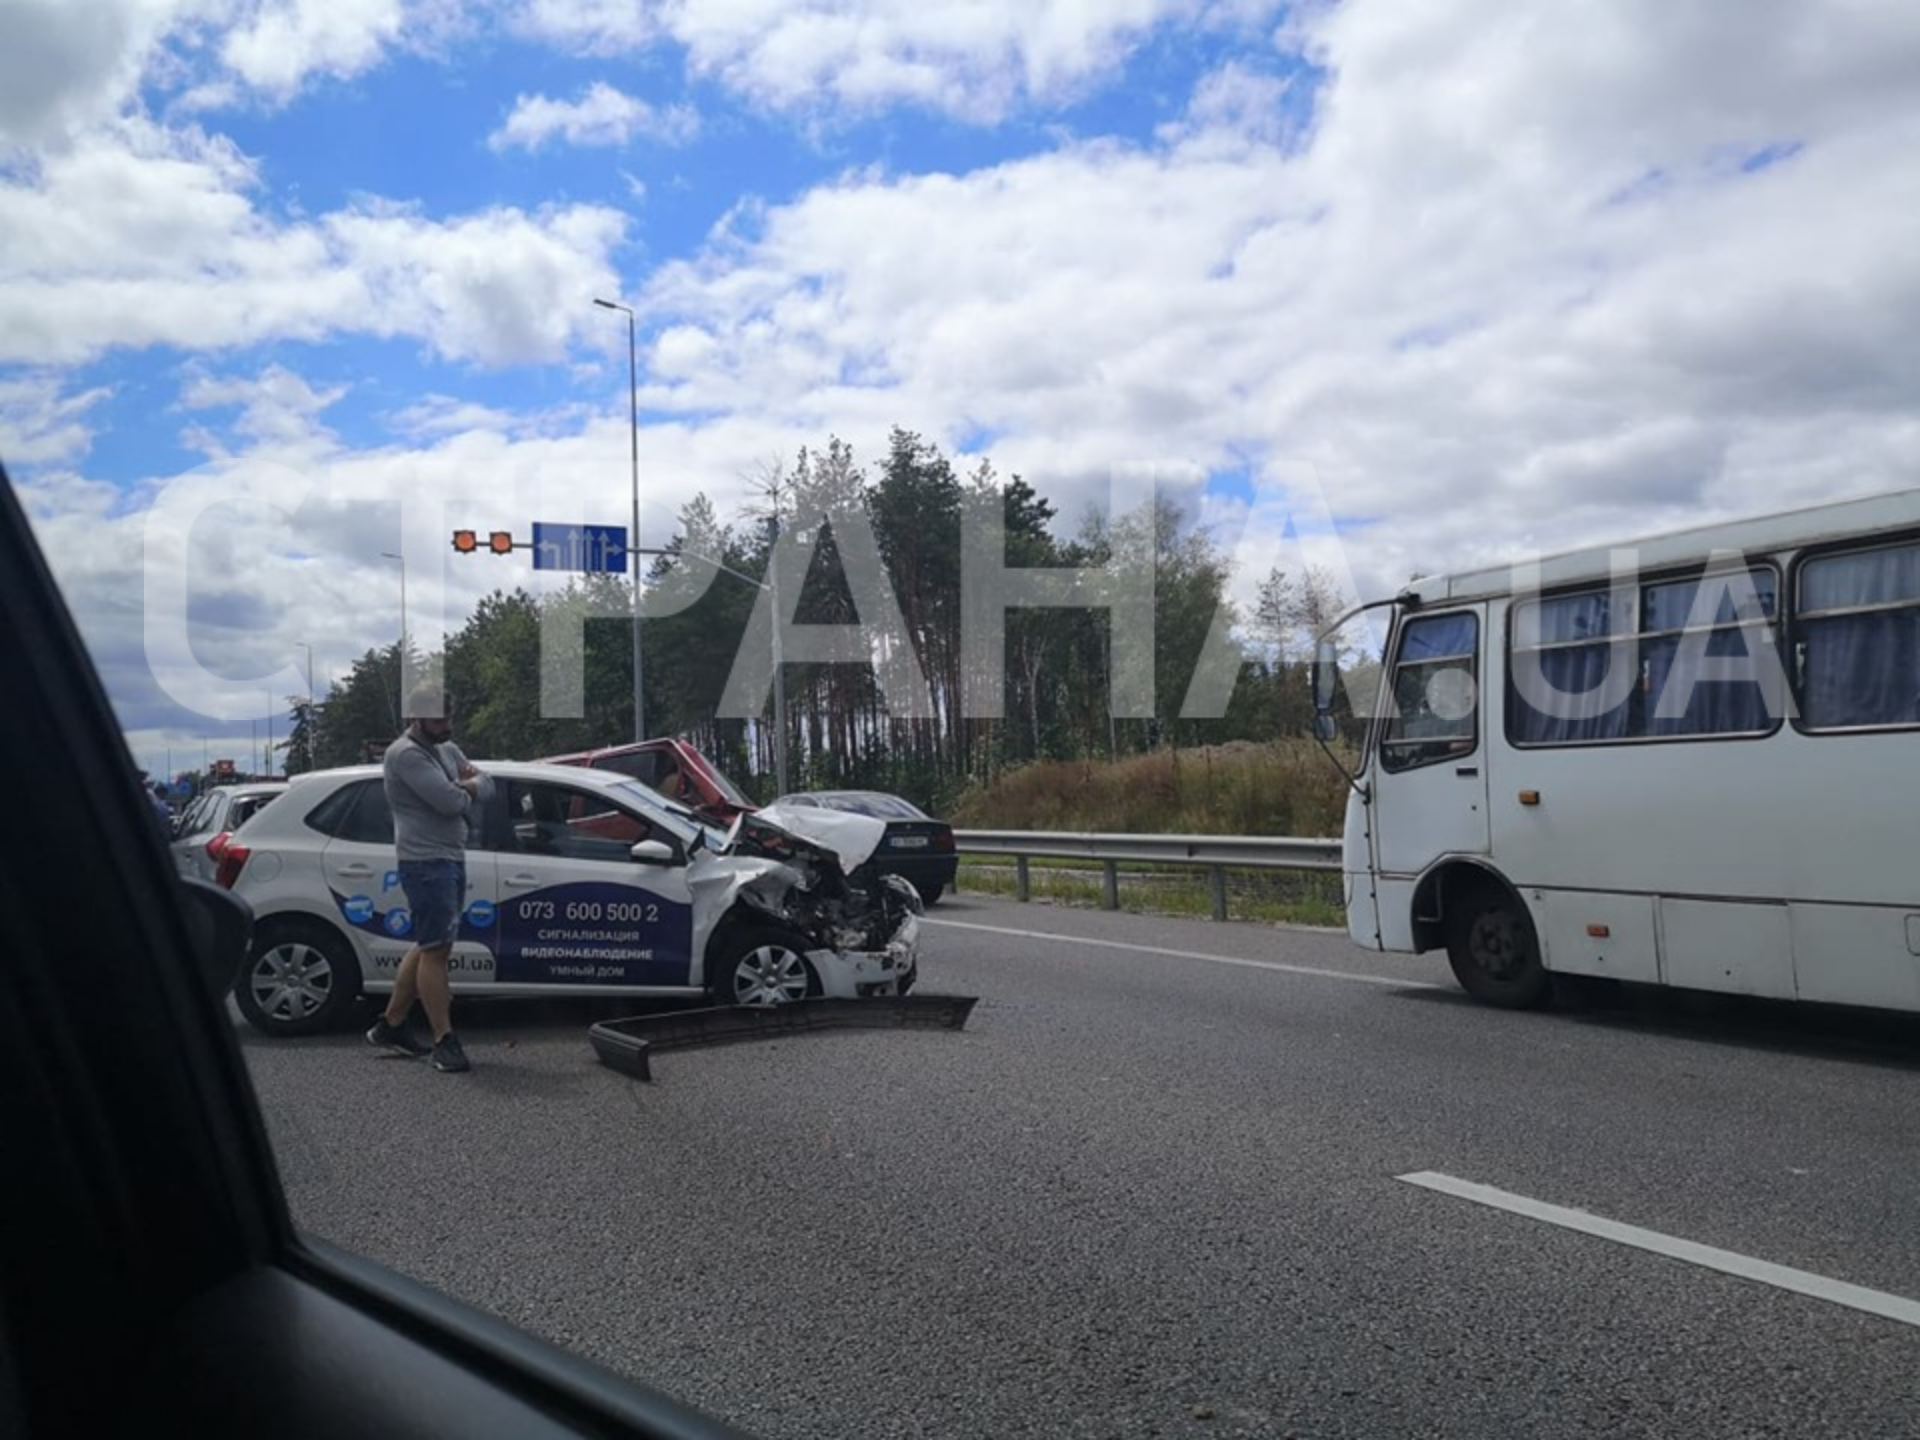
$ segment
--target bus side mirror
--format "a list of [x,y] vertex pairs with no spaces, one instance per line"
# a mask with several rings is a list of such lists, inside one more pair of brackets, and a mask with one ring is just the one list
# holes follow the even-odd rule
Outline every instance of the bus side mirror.
[[1331,640],[1322,640],[1319,644],[1311,669],[1311,678],[1315,712],[1319,715],[1326,716],[1331,714],[1335,693],[1335,687],[1338,671],[1336,650]]
[[1330,743],[1337,737],[1338,731],[1337,723],[1331,714],[1320,712],[1315,715],[1313,728],[1316,738],[1323,743]]

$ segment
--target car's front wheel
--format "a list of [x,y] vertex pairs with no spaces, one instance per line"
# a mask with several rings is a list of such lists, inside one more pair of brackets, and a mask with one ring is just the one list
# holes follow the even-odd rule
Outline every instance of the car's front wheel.
[[235,998],[244,1017],[259,1031],[273,1037],[304,1036],[328,1031],[339,1023],[357,998],[360,989],[358,965],[346,940],[321,922],[269,921],[259,927],[245,967],[235,987]]
[[819,994],[819,982],[804,954],[805,940],[796,934],[775,928],[757,928],[739,931],[722,943],[707,984],[711,997],[718,1006],[789,1004]]

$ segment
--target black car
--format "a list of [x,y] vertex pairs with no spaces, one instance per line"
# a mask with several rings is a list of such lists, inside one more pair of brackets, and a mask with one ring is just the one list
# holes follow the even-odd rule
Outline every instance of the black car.
[[955,881],[958,859],[952,826],[931,817],[903,797],[883,792],[846,790],[788,794],[772,802],[776,806],[825,808],[881,819],[887,829],[873,862],[880,873],[896,873],[912,883],[925,905],[932,906]]

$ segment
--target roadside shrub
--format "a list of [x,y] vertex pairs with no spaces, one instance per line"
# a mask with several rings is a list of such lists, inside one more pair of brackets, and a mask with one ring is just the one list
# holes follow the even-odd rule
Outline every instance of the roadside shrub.
[[[1036,763],[1000,774],[991,785],[968,789],[951,812],[952,822],[961,828],[1103,832],[1331,836],[1340,834],[1348,786],[1342,774],[1314,741],[1296,738],[1264,743],[1242,742],[1190,750],[1164,749],[1111,762],[1092,760]],[[1350,767],[1354,755],[1338,745],[1335,750]]]

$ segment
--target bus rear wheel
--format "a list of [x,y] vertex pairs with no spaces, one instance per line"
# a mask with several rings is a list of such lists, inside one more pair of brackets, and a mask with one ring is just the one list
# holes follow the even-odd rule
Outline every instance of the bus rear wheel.
[[1551,979],[1544,966],[1531,920],[1520,899],[1509,892],[1481,890],[1469,896],[1455,913],[1448,935],[1447,950],[1451,967],[1460,985],[1474,998],[1488,1004],[1511,1009],[1533,1008],[1545,1003],[1550,993]]

